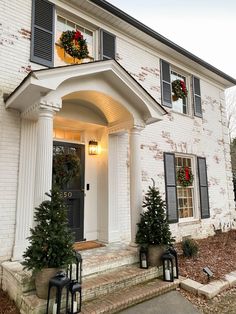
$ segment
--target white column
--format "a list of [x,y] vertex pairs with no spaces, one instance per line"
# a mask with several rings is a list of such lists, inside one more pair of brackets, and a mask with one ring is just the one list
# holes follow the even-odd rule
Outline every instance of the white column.
[[133,128],[129,130],[130,150],[130,199],[131,221],[131,241],[130,246],[136,246],[135,242],[135,238],[137,230],[137,224],[140,219],[140,215],[142,208],[142,197],[141,174],[141,167],[140,144],[140,136],[141,128]]
[[37,123],[34,121],[23,119],[21,121],[21,130],[20,151],[19,172],[17,201],[16,212],[15,242],[14,244],[13,251],[12,260],[18,260],[22,258],[22,254],[25,250],[28,245],[26,239],[30,234],[30,228],[32,227],[33,219],[34,195],[35,171],[36,148],[37,132]]
[[44,200],[47,198],[44,192],[49,192],[51,188],[52,180],[52,166],[53,144],[53,119],[54,111],[48,107],[44,109],[40,109],[38,118],[37,141],[37,154],[36,158],[35,181],[35,186],[34,205],[37,206]]
[[117,134],[109,134],[109,146],[108,161],[108,243],[114,242],[120,240],[118,221],[119,210],[118,205],[119,189],[118,178],[119,174],[118,163],[118,159],[119,139]]

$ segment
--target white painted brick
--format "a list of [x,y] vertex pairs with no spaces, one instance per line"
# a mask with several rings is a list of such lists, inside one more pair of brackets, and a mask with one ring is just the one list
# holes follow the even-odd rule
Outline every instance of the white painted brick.
[[[201,221],[197,224],[191,224],[183,225],[179,224],[170,225],[178,241],[182,236],[191,234],[195,237],[202,237],[212,233],[213,229],[212,224],[226,226],[230,221],[229,212],[234,216],[234,206],[231,169],[229,153],[229,139],[226,124],[224,97],[223,91],[201,77],[201,86],[204,114],[204,119],[188,117],[175,113],[164,116],[163,121],[147,126],[142,132],[141,149],[142,171],[142,187],[144,194],[151,183],[150,179],[154,178],[164,198],[165,191],[163,157],[163,152],[183,152],[207,158],[210,206],[213,219]],[[44,67],[30,62],[30,40],[21,35],[21,29],[31,31],[31,0],[15,0],[11,1],[3,0],[0,3],[0,11],[2,12],[0,28],[0,63],[1,67],[0,80],[0,210],[0,220],[5,221],[0,227],[0,239],[5,239],[6,225],[8,229],[8,242],[4,240],[0,247],[0,260],[10,259],[14,238],[15,215],[18,177],[19,150],[20,134],[20,114],[14,110],[6,110],[2,99],[3,93],[11,93],[29,73],[24,69],[30,66],[35,70]],[[159,62],[158,52],[148,53],[147,49],[131,41],[117,32],[117,48],[118,62],[161,104]],[[128,154],[128,134],[119,137],[119,162],[118,166],[121,184],[119,192],[119,230],[124,240],[128,240],[130,229],[129,200],[129,177]]]

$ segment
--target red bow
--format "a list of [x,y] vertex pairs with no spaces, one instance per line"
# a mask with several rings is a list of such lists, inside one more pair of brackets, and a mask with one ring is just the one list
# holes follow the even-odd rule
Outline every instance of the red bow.
[[190,177],[190,171],[188,167],[185,167],[185,180],[189,181]]
[[81,39],[83,39],[83,36],[80,31],[77,30],[74,36],[75,41],[76,40]]

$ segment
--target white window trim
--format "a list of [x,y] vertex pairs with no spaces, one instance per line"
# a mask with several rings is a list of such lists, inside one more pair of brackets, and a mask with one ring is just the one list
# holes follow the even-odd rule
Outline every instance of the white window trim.
[[[187,158],[191,159],[192,172],[194,177],[193,184],[193,215],[192,217],[182,218],[179,217],[179,223],[186,223],[190,222],[190,223],[200,219],[200,210],[199,203],[200,205],[199,199],[198,182],[197,163],[197,159],[195,155],[187,154],[175,153],[175,158],[179,157],[180,158]],[[176,189],[178,188],[177,181],[176,183]],[[178,194],[177,197],[178,199]]]
[[[193,117],[194,113],[192,103],[192,97],[191,80],[191,74],[190,74],[179,68],[170,64],[170,73],[171,75],[172,71],[185,77],[186,79],[186,87],[188,91],[187,100],[187,113],[181,113],[177,111],[176,112],[173,108],[172,106],[172,113],[173,112],[184,116]],[[173,99],[172,101],[172,105],[173,107]]]
[[[57,30],[57,20],[58,16],[67,20],[73,23],[77,24],[83,28],[85,28],[91,32],[93,33],[93,50],[94,54],[92,57],[95,59],[93,60],[98,60],[98,44],[99,28],[96,26],[86,21],[82,18],[78,17],[80,16],[71,15],[70,12],[64,11],[65,10],[56,9],[55,12],[55,17],[54,34],[56,34]],[[54,44],[56,44],[56,39],[54,35]]]

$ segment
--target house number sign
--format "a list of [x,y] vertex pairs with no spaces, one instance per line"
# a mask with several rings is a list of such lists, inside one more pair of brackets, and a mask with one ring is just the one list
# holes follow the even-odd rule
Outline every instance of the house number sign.
[[73,194],[71,191],[64,191],[63,193],[62,191],[62,196],[65,198],[72,198]]

